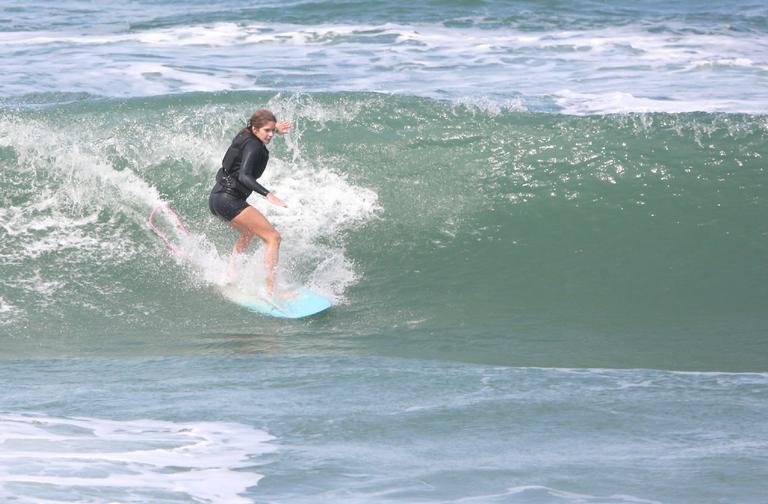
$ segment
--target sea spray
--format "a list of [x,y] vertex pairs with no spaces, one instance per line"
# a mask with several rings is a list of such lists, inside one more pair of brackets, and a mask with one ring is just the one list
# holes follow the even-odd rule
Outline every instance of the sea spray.
[[[30,295],[52,300],[78,289],[64,270],[50,271],[51,263],[81,264],[75,276],[88,275],[97,263],[113,270],[108,293],[132,288],[116,278],[122,268],[133,269],[136,263],[152,263],[139,269],[149,276],[172,256],[164,256],[161,243],[147,229],[147,216],[156,207],[168,204],[188,226],[192,235],[183,244],[187,262],[179,266],[188,273],[184,282],[194,289],[219,284],[226,280],[226,264],[235,234],[207,211],[207,197],[223,152],[249,110],[263,104],[280,106],[281,98],[252,96],[233,107],[204,97],[200,104],[194,96],[187,106],[178,107],[176,97],[164,102],[153,100],[98,102],[26,111],[6,110],[2,134],[7,188],[18,186],[20,191],[7,190],[2,226],[11,239],[4,241],[9,255],[18,259],[9,272],[9,283]],[[378,209],[374,192],[351,184],[333,159],[312,159],[301,156],[302,118],[283,111],[281,116],[298,123],[287,137],[290,161],[281,160],[287,146],[275,145],[265,183],[290,203],[289,210],[272,208],[256,197],[251,201],[279,227],[285,241],[279,279],[287,285],[308,284],[341,303],[344,291],[357,278],[354,264],[344,253],[344,230],[365,223]],[[259,283],[263,252],[257,242],[242,262],[240,276],[248,287]],[[302,100],[308,110],[301,109],[316,124],[324,124],[323,106],[310,98],[288,97],[283,110]],[[8,304],[3,317],[17,317],[18,323],[28,318],[16,305]],[[177,241],[181,238],[174,226],[169,226],[162,212],[155,220]],[[26,288],[31,270],[44,278],[31,291]],[[84,294],[78,301],[97,310],[99,303]],[[55,277],[59,289],[42,288],[51,284]],[[327,107],[329,118],[339,115]],[[78,305],[77,295],[69,300]],[[93,293],[105,293],[102,286]]]

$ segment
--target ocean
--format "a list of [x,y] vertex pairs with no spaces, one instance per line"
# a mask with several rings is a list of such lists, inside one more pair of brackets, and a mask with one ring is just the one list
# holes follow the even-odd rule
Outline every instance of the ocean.
[[[16,503],[279,503],[764,504],[768,494],[768,207],[765,196],[768,152],[768,7],[760,2],[561,1],[441,0],[376,2],[343,0],[262,2],[145,0],[124,2],[3,0],[0,11],[0,501]],[[273,141],[263,183],[289,205],[281,209],[254,195],[250,200],[283,235],[278,282],[307,285],[333,300],[333,309],[310,319],[290,321],[258,316],[231,303],[219,293],[235,233],[208,212],[207,198],[226,147],[254,110],[265,106],[294,125],[290,133]],[[157,205],[170,205],[191,232],[183,238],[163,213],[159,225],[184,249],[184,258],[173,256],[146,223]],[[263,249],[256,243],[237,266],[241,284],[259,284]]]

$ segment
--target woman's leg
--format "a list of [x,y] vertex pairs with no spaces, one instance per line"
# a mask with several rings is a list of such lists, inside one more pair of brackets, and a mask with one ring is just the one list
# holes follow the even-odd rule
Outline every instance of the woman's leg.
[[265,242],[265,255],[264,259],[266,274],[266,283],[267,291],[271,296],[274,291],[274,276],[279,257],[279,249],[281,237],[269,221],[255,207],[249,206],[230,221],[230,225],[241,232],[240,236],[236,241],[233,250],[233,258],[238,254],[242,254],[249,246],[253,236],[257,236]]

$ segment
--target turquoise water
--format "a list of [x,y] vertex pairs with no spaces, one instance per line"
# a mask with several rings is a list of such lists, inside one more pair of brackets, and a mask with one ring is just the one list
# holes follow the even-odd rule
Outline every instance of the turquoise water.
[[[0,384],[0,497],[9,502],[397,502],[648,503],[762,502],[765,496],[767,372],[765,160],[768,156],[766,8],[757,4],[665,7],[659,4],[456,2],[395,3],[285,2],[246,9],[233,2],[137,2],[109,8],[73,1],[61,3],[8,3],[0,16],[0,254]],[[206,201],[213,175],[231,138],[252,110],[263,105],[294,123],[293,132],[270,145],[271,161],[262,181],[290,205],[286,210],[252,199],[284,236],[279,281],[309,285],[335,301],[332,311],[305,321],[286,321],[250,315],[218,294],[234,234],[208,213]],[[145,224],[150,210],[162,202],[175,209],[192,234],[183,239],[161,215],[159,224],[186,253],[176,259]],[[259,284],[262,251],[257,246],[239,265],[241,284]]]

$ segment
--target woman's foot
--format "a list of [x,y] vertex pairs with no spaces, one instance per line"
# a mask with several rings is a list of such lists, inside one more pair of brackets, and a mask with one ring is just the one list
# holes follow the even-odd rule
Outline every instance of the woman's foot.
[[298,296],[298,292],[294,290],[275,290],[273,282],[267,281],[266,289],[268,297],[273,300],[276,301],[292,299]]
[[289,291],[280,292],[280,294],[279,295],[281,299],[292,299],[298,296],[298,292],[293,290],[289,290]]

